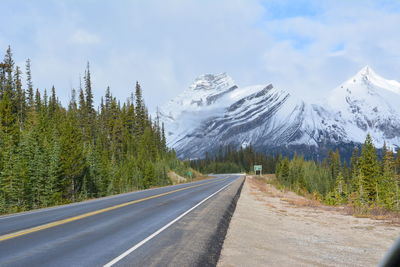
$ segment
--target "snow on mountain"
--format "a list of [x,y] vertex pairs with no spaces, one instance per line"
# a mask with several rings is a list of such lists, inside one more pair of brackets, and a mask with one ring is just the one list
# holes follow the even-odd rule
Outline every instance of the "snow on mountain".
[[242,97],[247,95],[254,91],[260,90],[261,86],[254,86],[239,89],[231,77],[224,73],[215,75],[209,74],[199,76],[190,87],[175,98],[171,100],[158,111],[161,119],[165,124],[167,131],[167,137],[169,144],[173,146],[176,140],[183,138],[186,134],[199,126],[204,121],[224,112],[224,109],[234,102]]
[[291,146],[304,146],[316,149],[325,146],[363,142],[367,133],[371,134],[380,147],[385,140],[391,147],[400,147],[400,82],[386,80],[377,74],[367,65],[353,77],[332,91],[324,102],[316,103],[308,103],[292,96],[283,90],[275,88],[271,85],[259,85],[240,88],[226,73],[215,75],[210,74],[199,76],[190,87],[177,97],[166,104],[160,111],[160,118],[166,124],[168,144],[177,150],[179,156],[194,158],[203,156],[207,151],[211,152],[222,145],[233,145],[237,147],[244,147],[250,144],[256,145],[259,149],[284,148]]
[[363,142],[365,138],[366,133],[370,133],[378,146],[382,146],[385,141],[392,147],[400,145],[400,83],[394,81],[386,80],[377,74],[367,65],[353,77],[342,84],[331,92],[328,98],[328,105],[339,113],[338,116],[344,120],[343,126],[350,140],[356,142]]

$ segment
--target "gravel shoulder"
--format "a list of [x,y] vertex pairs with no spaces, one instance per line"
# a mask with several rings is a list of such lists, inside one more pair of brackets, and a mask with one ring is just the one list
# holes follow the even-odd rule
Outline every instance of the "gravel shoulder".
[[340,209],[324,206],[306,199],[291,192],[282,192],[264,181],[248,176],[244,185],[233,216],[231,220],[218,265],[226,267],[231,266],[376,266],[393,243],[400,235],[400,226],[386,221],[367,218],[358,218],[345,214]]

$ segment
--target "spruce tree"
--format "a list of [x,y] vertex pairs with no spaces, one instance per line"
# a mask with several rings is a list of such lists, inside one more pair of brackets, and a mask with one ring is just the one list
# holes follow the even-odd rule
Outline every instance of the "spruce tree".
[[339,173],[336,179],[335,192],[335,198],[338,204],[342,204],[346,202],[347,198],[348,191],[347,190],[347,185],[345,182],[342,172],[339,172]]
[[85,92],[85,98],[86,96],[85,103],[86,105],[84,110],[85,114],[85,120],[86,136],[85,136],[90,142],[94,142],[95,120],[95,113],[93,97],[92,86],[90,69],[89,62],[87,64],[87,68],[85,72],[84,80]]
[[39,89],[36,89],[35,96],[35,110],[37,113],[41,113],[40,112],[42,108],[42,106],[41,95]]
[[6,90],[9,94],[10,99],[14,100],[14,97],[15,95],[13,91],[13,74],[14,64],[13,55],[11,49],[11,47],[9,46],[6,52],[6,54],[3,62],[6,76],[5,77],[5,92]]
[[383,160],[383,170],[382,179],[380,179],[378,186],[378,195],[380,196],[378,204],[382,205],[388,209],[393,209],[398,206],[399,201],[398,197],[395,168],[395,163],[392,151],[386,149]]
[[17,103],[15,103],[18,121],[20,130],[23,128],[26,117],[26,112],[27,112],[26,108],[25,95],[25,91],[22,87],[21,74],[22,74],[18,66],[17,66],[14,73],[14,84],[16,92],[15,101]]
[[24,162],[21,158],[21,156],[17,148],[13,147],[8,149],[5,154],[5,161],[2,169],[0,175],[1,179],[0,180],[1,192],[5,201],[5,204],[8,210],[12,212],[16,212],[23,211],[25,206],[23,202],[23,182],[26,169],[24,167]]
[[9,91],[5,91],[3,97],[0,101],[0,134],[2,138],[4,143],[9,142],[16,144],[19,138],[19,127],[18,120]]
[[337,149],[334,153],[332,150],[329,154],[328,159],[328,163],[330,167],[330,168],[332,183],[334,183],[341,169],[341,165],[339,152]]
[[76,100],[76,90],[73,88],[72,87],[71,93],[71,97],[68,107],[69,111],[76,113],[78,108]]
[[89,62],[87,63],[87,67],[84,78],[85,86],[85,91],[86,99],[85,104],[86,102],[86,108],[90,118],[92,119],[92,117],[95,111],[94,109],[93,98],[92,88],[91,79],[91,75],[90,71]]
[[142,96],[142,90],[140,85],[137,81],[136,83],[135,92],[135,97],[136,103],[135,107],[136,119],[136,131],[137,135],[142,135],[144,131],[146,124],[146,113]]
[[31,63],[30,59],[27,59],[26,62],[26,75],[27,91],[27,95],[28,105],[31,110],[34,106],[34,95],[32,79],[31,67]]
[[60,155],[62,170],[62,181],[57,185],[59,186],[58,191],[63,193],[63,197],[69,198],[70,200],[74,201],[78,194],[79,190],[82,185],[83,178],[86,167],[83,151],[82,133],[79,130],[76,114],[72,114],[64,121],[62,129]]
[[49,112],[50,118],[53,118],[56,112],[57,107],[58,103],[56,95],[55,88],[56,87],[52,86],[50,99],[49,100]]
[[365,141],[364,146],[363,144],[360,160],[360,173],[362,174],[363,192],[368,202],[372,203],[379,197],[377,187],[378,189],[378,185],[380,174],[380,166],[378,162],[375,145],[374,147],[371,136],[368,134]]

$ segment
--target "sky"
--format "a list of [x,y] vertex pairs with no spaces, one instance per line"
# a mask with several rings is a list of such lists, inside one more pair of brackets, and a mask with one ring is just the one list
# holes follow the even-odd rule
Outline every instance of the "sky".
[[98,0],[45,0],[30,1],[1,0],[2,14],[0,18],[0,58],[10,44],[16,63],[24,69],[26,58],[31,59],[34,86],[41,89],[55,87],[62,104],[67,104],[71,94],[71,88],[79,88],[79,78],[84,73],[86,62],[90,62],[96,104],[109,85],[114,96],[123,101],[133,92],[136,80],[141,83],[148,108],[153,111],[184,90],[201,74],[225,72],[233,78],[239,86],[271,83],[275,86],[304,97],[321,97],[367,65],[371,66],[377,73],[388,79],[400,80],[400,1],[376,0],[228,0],[139,0],[124,1]]

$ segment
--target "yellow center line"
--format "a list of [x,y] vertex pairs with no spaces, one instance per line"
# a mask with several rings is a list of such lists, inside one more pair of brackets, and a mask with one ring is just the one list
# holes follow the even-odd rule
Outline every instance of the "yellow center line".
[[[49,223],[26,229],[4,235],[0,236],[0,241],[2,241],[14,238],[20,236],[39,231],[57,226],[85,218],[102,213],[124,207],[134,204],[142,202],[148,200],[160,197],[181,191],[201,186],[212,183],[218,181],[211,181],[204,183],[200,184],[182,188],[151,196],[140,199],[127,202],[109,207],[90,212],[86,213],[76,216],[65,219],[60,220]],[[217,180],[220,181],[227,179],[227,178]]]

